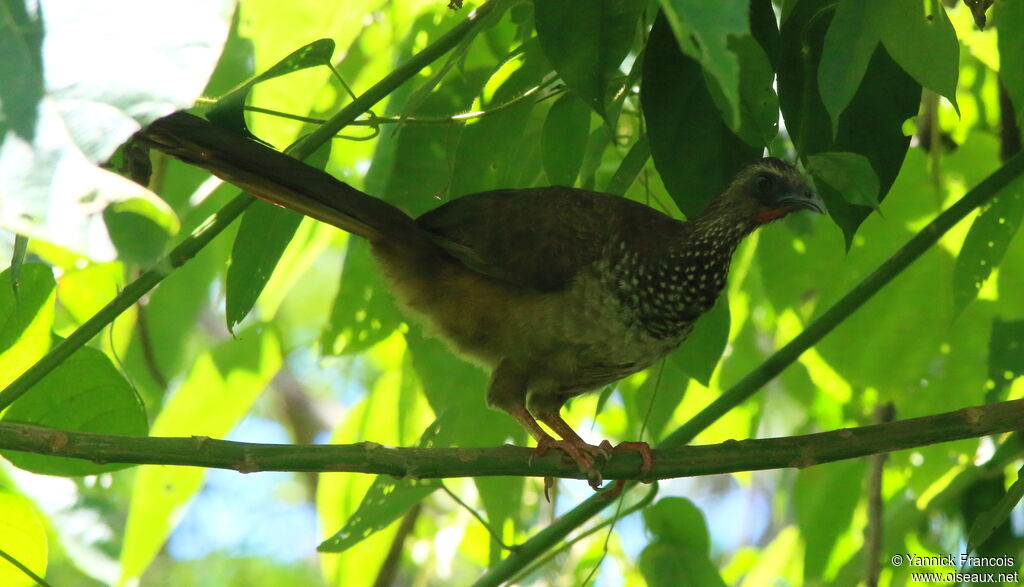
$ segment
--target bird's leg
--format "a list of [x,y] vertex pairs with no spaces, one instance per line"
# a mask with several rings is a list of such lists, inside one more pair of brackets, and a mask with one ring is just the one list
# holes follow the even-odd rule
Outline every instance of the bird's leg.
[[574,460],[582,472],[588,473],[593,470],[593,459],[565,441],[556,440],[544,430],[526,408],[527,383],[528,377],[521,371],[507,361],[502,361],[492,374],[487,393],[488,401],[491,406],[503,410],[517,420],[537,442],[537,448],[531,456],[530,460],[542,455],[553,447],[560,448]]

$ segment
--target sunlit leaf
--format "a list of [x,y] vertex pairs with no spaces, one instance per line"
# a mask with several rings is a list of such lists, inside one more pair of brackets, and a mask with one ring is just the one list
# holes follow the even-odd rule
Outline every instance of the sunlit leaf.
[[1024,179],[1019,178],[1004,189],[987,203],[973,222],[957,258],[953,275],[954,309],[959,314],[967,305],[973,301],[993,270],[999,267],[1010,243],[1024,220]]
[[[150,433],[155,436],[196,436],[223,437],[241,420],[281,365],[281,352],[275,335],[269,327],[255,327],[238,333],[238,340],[228,339],[196,360],[188,377],[166,404],[154,422]],[[124,534],[125,540],[120,556],[122,581],[139,577],[149,565],[180,518],[180,511],[201,487],[206,472],[202,469],[147,466],[139,469],[136,476]]]
[[[145,409],[135,391],[106,355],[90,347],[83,347],[60,364],[13,404],[3,415],[4,422],[32,424],[61,430],[132,436],[146,436],[148,425]],[[126,466],[115,464],[96,464],[81,460],[4,450],[4,456],[17,467],[40,474],[72,476],[92,475],[117,470]]]
[[966,551],[970,553],[974,552],[990,538],[995,530],[1007,522],[1012,512],[1024,497],[1024,466],[1018,472],[1018,478],[1007,490],[1003,498],[989,510],[985,511],[976,518],[968,533]]
[[861,481],[865,475],[865,465],[863,460],[852,460],[803,469],[798,473],[793,500],[795,506],[797,522],[806,545],[804,556],[804,576],[807,583],[821,579],[837,541],[842,533],[847,529],[863,490]]
[[163,255],[171,238],[177,234],[180,228],[178,218],[163,200],[133,198],[107,206],[103,212],[103,217],[112,242],[118,253],[118,258],[126,263],[144,267],[148,267]]
[[1000,32],[998,36],[998,46],[1000,58],[1000,80],[1005,87],[1012,100],[1019,125],[1024,125],[1024,36],[1017,32],[1024,30],[1024,0],[1004,0],[994,4],[992,18]]
[[40,263],[27,263],[22,267],[17,296],[12,285],[13,269],[8,269],[0,273],[0,389],[5,387],[46,353],[51,344],[50,334],[54,318],[55,282],[52,271],[48,266]]
[[[40,577],[45,577],[48,559],[48,545],[46,527],[28,499],[0,484],[0,549],[7,555],[13,558]],[[11,587],[33,587],[38,584],[22,571],[0,557],[0,584]]]
[[[418,479],[412,478],[398,479],[386,476],[378,476],[370,487],[356,511],[348,519],[343,527],[331,537],[320,544],[316,550],[323,552],[342,552],[397,520],[416,504],[442,485],[439,479]],[[442,415],[424,431],[418,444],[418,448],[444,448],[449,446],[451,438],[450,423],[454,418],[453,412],[449,411]]]
[[1015,379],[1024,375],[1024,321],[1004,321],[996,318],[992,323],[992,329],[989,342],[988,371],[990,386],[986,400],[991,401],[999,401],[1005,399],[1004,392]]
[[211,121],[245,135],[250,135],[245,123],[243,111],[246,99],[252,87],[259,83],[297,71],[316,66],[329,66],[331,57],[334,53],[335,45],[333,39],[319,39],[297,49],[274,65],[246,82],[226,95],[219,98],[205,115]]

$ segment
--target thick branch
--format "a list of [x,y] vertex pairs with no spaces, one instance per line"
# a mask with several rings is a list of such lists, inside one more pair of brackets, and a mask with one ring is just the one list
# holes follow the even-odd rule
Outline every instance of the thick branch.
[[[369,442],[347,445],[292,445],[243,443],[199,437],[186,438],[156,437],[143,438],[72,432],[13,423],[0,423],[0,449],[83,459],[99,463],[161,464],[230,469],[245,473],[267,471],[355,472],[419,478],[441,478],[479,476],[531,476],[585,478],[565,456],[553,451],[530,462],[533,450],[523,447],[421,449],[387,447]],[[724,442],[716,445],[674,447],[654,451],[653,467],[646,480],[673,478],[792,467],[802,467],[950,441],[1024,429],[1024,400],[1014,400],[898,422],[791,437]],[[619,453],[603,468],[603,475],[609,479],[636,479],[641,457],[635,453]]]

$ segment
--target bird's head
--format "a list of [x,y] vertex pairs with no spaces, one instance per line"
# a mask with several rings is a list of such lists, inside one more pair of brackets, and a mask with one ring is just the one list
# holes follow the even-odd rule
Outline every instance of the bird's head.
[[793,166],[777,158],[768,157],[749,165],[739,172],[729,187],[710,202],[704,216],[725,216],[742,223],[748,223],[751,228],[779,219],[794,211],[807,209],[824,214],[826,210],[823,200],[808,184],[806,178]]

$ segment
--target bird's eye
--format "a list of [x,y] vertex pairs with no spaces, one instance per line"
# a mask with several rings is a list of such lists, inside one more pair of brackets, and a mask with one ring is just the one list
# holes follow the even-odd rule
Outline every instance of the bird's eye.
[[774,181],[771,175],[767,174],[759,174],[756,179],[756,186],[759,191],[763,194],[767,194],[773,187]]

